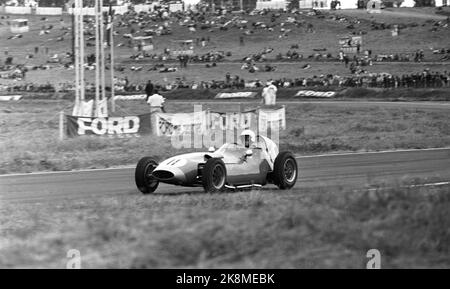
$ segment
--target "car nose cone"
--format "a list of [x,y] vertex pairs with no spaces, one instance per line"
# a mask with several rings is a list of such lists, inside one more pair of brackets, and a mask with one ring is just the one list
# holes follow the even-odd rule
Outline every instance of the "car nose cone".
[[159,171],[154,171],[152,175],[159,180],[169,180],[173,178],[174,176],[174,174],[172,172],[164,170],[157,170]]
[[153,171],[152,175],[157,179],[160,181],[165,182],[178,183],[182,183],[186,181],[186,179],[185,175],[180,168],[174,167],[172,166],[160,165]]

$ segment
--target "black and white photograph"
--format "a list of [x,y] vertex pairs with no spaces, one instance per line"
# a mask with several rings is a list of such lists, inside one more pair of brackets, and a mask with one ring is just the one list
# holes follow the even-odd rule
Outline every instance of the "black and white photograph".
[[282,269],[450,269],[450,0],[0,0],[0,269],[160,269],[165,286],[175,288],[239,288],[285,287],[287,278]]

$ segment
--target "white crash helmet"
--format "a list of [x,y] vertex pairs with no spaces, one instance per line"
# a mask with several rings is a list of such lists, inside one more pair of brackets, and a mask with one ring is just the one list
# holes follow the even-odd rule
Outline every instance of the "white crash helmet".
[[255,142],[256,140],[256,135],[252,130],[246,129],[241,132],[240,137],[242,142],[247,148],[251,146],[251,144]]

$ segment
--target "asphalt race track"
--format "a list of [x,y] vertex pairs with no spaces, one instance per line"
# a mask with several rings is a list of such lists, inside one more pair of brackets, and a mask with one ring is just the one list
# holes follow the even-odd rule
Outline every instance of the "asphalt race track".
[[[362,153],[331,155],[307,156],[298,158],[300,173],[296,188],[319,187],[338,187],[363,188],[366,184],[384,182],[393,184],[407,178],[421,178],[426,184],[428,179],[432,179],[432,182],[450,182],[450,148],[443,149],[409,150],[389,152]],[[95,198],[117,195],[134,195],[139,193],[134,184],[134,166],[125,168],[116,168],[91,170],[8,175],[0,176],[0,202],[45,202],[50,201]],[[154,194],[189,194],[202,193],[202,188],[187,188],[161,184]],[[271,185],[265,188],[273,188]]]

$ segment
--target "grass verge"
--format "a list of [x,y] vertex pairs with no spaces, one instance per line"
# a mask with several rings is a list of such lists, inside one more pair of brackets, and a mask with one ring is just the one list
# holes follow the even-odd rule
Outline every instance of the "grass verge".
[[207,195],[202,193],[191,195],[125,195],[95,199],[24,204],[4,204],[1,208],[0,267],[65,268],[67,249],[77,249],[81,251],[82,268],[231,268],[366,268],[366,251],[376,247],[381,253],[381,268],[450,268],[450,250],[450,192],[449,187],[422,187],[408,188],[397,186],[357,192],[353,190],[321,188],[285,191],[267,190]]
[[[298,154],[308,154],[347,151],[363,151],[439,147],[450,146],[450,123],[447,109],[441,109],[372,105],[368,106],[364,104],[340,105],[336,103],[305,103],[303,104],[289,104],[286,108],[287,130],[280,132],[280,150],[290,150]],[[147,135],[138,138],[80,137],[58,141],[58,121],[57,112],[71,103],[67,101],[40,101],[35,100],[0,104],[0,173],[64,170],[87,168],[102,168],[112,166],[135,164],[142,156],[156,155],[162,158],[192,150],[188,149],[179,150],[170,145],[170,139]],[[148,108],[138,101],[119,103],[120,113],[131,112],[136,114],[146,112]],[[192,105],[172,103],[167,108],[171,111],[193,111]],[[235,111],[240,108],[221,103],[221,109],[230,109]],[[246,103],[243,108],[254,106],[257,104]],[[215,107],[214,103],[205,105]]]

